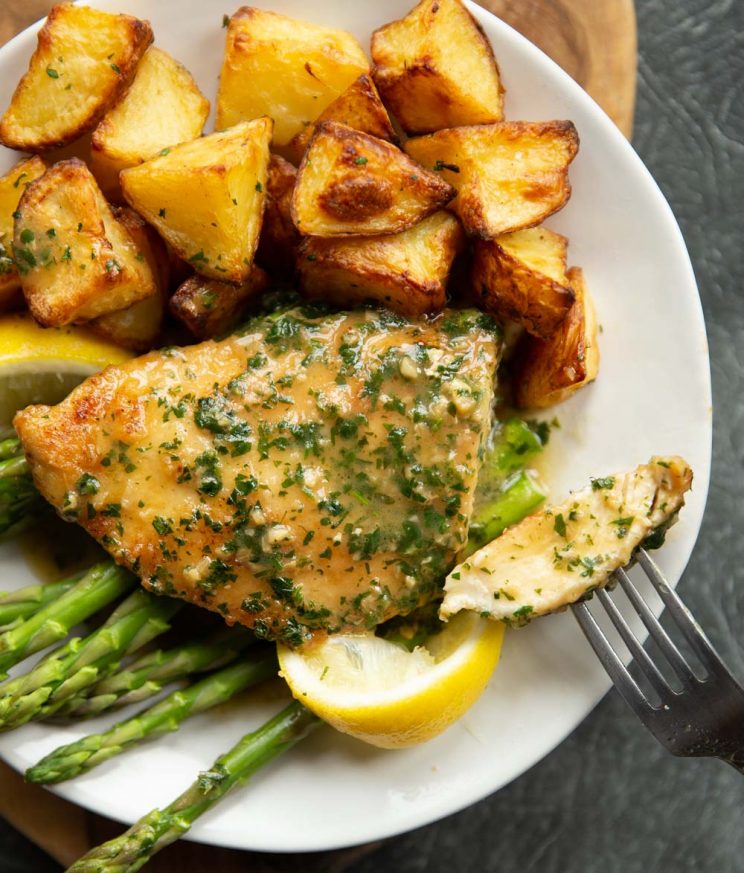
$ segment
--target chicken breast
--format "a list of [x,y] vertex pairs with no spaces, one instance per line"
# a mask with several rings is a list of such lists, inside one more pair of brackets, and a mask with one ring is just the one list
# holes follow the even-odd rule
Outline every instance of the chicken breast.
[[120,563],[138,573],[147,589],[193,601],[254,629],[259,636],[298,645],[322,633],[369,626],[411,610],[441,592],[442,582],[466,538],[481,454],[489,427],[499,345],[494,323],[476,311],[446,312],[431,321],[412,321],[381,310],[327,315],[306,306],[257,320],[243,335],[189,347],[154,352],[89,378],[56,407],[32,406],[19,413],[14,422],[27,454],[37,487],[65,518],[79,522]]
[[655,457],[632,472],[592,480],[590,487],[574,493],[566,502],[528,517],[476,552],[452,571],[447,578],[439,617],[446,619],[461,610],[475,610],[485,617],[511,624],[523,624],[535,617],[557,611],[579,600],[592,590],[603,587],[613,572],[630,561],[635,550],[655,531],[662,534],[684,504],[684,495],[691,487],[692,471],[684,460],[678,457]]

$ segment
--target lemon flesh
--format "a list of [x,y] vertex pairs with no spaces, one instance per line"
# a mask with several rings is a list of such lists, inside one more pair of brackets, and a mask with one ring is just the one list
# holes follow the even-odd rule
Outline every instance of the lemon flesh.
[[42,328],[27,314],[0,316],[0,432],[9,429],[15,412],[32,403],[54,404],[62,400],[79,382],[109,364],[120,363],[131,357],[130,353],[108,342],[100,340],[87,330],[75,327],[55,328]]
[[463,612],[452,619],[440,633],[431,638],[426,647],[419,647],[410,652],[371,633],[331,635],[321,644],[306,651],[278,646],[281,671],[295,698],[338,730],[378,747],[393,749],[417,744],[432,739],[458,720],[482,694],[499,660],[504,629],[503,624],[489,622],[472,613]]

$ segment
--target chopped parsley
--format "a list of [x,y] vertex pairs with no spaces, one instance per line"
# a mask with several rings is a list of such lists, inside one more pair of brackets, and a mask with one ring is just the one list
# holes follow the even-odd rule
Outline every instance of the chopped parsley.
[[560,512],[555,516],[554,525],[554,529],[557,534],[563,538],[566,538],[566,524],[563,516]]
[[606,477],[596,478],[591,478],[591,486],[593,491],[612,489],[615,485],[615,477],[611,476]]
[[152,521],[152,525],[158,534],[162,536],[172,533],[172,525],[169,520],[159,516],[156,516]]
[[98,493],[100,486],[99,480],[93,475],[89,473],[84,473],[77,482],[76,489],[80,495],[92,495]]

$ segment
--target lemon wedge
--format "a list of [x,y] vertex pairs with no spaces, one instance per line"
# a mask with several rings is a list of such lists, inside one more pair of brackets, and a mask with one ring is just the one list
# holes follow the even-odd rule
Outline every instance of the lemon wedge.
[[78,327],[42,328],[27,313],[0,316],[0,432],[9,428],[16,411],[32,403],[57,403],[85,378],[109,364],[119,363],[131,357],[131,353],[98,338],[86,329]]
[[499,660],[504,629],[503,624],[486,621],[473,612],[461,612],[425,644],[409,652],[398,645],[369,633],[331,635],[324,642],[306,651],[277,646],[281,673],[296,698],[321,718],[340,731],[381,748],[402,748],[432,739],[460,718],[480,697]]

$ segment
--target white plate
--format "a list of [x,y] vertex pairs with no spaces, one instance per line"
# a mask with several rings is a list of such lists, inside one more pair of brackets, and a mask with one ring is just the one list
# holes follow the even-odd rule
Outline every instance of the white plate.
[[[695,471],[695,488],[658,560],[671,578],[677,580],[689,557],[700,525],[709,481],[711,434],[711,398],[706,336],[696,285],[680,231],[659,189],[628,143],[592,100],[545,55],[489,13],[470,5],[494,46],[507,89],[506,115],[512,119],[572,118],[581,134],[581,151],[570,171],[574,194],[568,206],[549,223],[571,239],[570,263],[584,266],[602,326],[600,376],[596,384],[556,410],[562,426],[554,433],[548,468],[552,493],[558,498],[590,477],[635,466],[655,453],[680,453],[688,459]],[[508,634],[503,661],[484,697],[459,724],[430,744],[402,752],[380,752],[324,729],[260,775],[249,788],[236,793],[195,826],[191,837],[210,843],[271,852],[327,849],[383,838],[431,822],[489,795],[539,761],[585,718],[610,685],[570,615],[562,615]],[[131,822],[153,806],[167,803],[241,735],[277,709],[277,702],[245,703],[193,719],[176,734],[129,753],[58,789],[62,796],[111,817]],[[127,12],[152,20],[157,43],[188,66],[209,98],[214,99],[223,46],[222,14],[232,9],[220,0],[95,0],[99,8]],[[354,2],[347,0],[270,0],[256,5],[352,31],[366,44],[374,27],[405,14],[413,0]],[[1,738],[0,754],[21,770],[56,746],[81,736],[84,730],[33,725]],[[0,50],[0,108],[5,106],[35,44],[36,26]],[[12,546],[0,549],[0,580],[7,589],[30,581],[31,573]],[[0,171],[9,168],[15,157],[0,151]],[[85,732],[108,721],[87,724]]]

